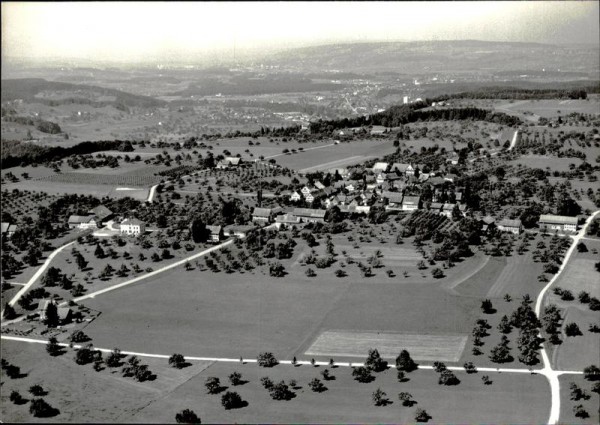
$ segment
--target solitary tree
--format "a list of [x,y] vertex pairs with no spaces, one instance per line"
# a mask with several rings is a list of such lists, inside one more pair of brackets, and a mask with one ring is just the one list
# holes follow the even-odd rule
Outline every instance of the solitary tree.
[[407,350],[402,350],[396,359],[396,368],[403,371],[410,372],[417,369],[418,365],[414,362]]
[[180,354],[173,354],[169,359],[168,361],[169,365],[178,369],[179,369],[183,368],[186,364],[186,362],[184,356]]
[[220,381],[218,377],[208,377],[205,382],[205,386],[210,394],[215,394],[219,392],[221,386],[220,385]]
[[420,409],[420,408],[416,410],[415,415],[415,421],[420,422],[428,422],[430,418],[429,414],[423,409]]
[[355,367],[352,372],[352,375],[357,382],[366,383],[371,382],[373,379],[372,375],[371,375],[369,370],[365,367],[359,366],[360,367]]
[[400,392],[398,395],[399,400],[401,401],[403,406],[406,406],[411,407],[415,402],[413,399],[413,395],[407,392]]
[[326,390],[327,389],[323,383],[317,378],[313,378],[308,384],[310,389],[314,392],[322,392]]
[[230,383],[234,386],[240,385],[242,382],[242,377],[241,373],[237,372],[234,372],[230,374],[228,378],[229,378]]
[[52,356],[55,356],[60,353],[61,349],[61,348],[58,343],[56,337],[50,337],[50,338],[46,346],[46,352]]
[[377,349],[370,349],[367,358],[365,362],[365,367],[372,371],[379,372],[383,371],[387,369],[387,362],[382,359]]
[[389,403],[389,401],[386,397],[387,394],[379,388],[377,388],[377,390],[372,393],[372,400],[376,407],[377,406],[384,406]]
[[243,402],[240,396],[237,392],[232,392],[228,391],[221,397],[221,403],[223,407],[227,410],[242,407]]
[[184,410],[180,412],[175,415],[175,419],[177,423],[188,424],[201,424],[201,420],[195,413],[195,412],[189,409],[184,409]]

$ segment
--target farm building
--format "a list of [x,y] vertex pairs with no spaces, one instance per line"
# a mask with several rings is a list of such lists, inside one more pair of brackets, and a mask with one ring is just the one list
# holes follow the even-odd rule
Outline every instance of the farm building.
[[299,227],[303,226],[300,217],[296,216],[290,213],[286,214],[278,215],[275,219],[275,225],[278,230],[282,228],[290,227],[294,226]]
[[310,194],[317,189],[313,188],[312,188],[308,186],[304,186],[301,190],[302,195],[305,197],[309,194]]
[[[57,307],[58,325],[63,325],[69,323],[71,320],[71,316],[72,312],[70,308],[66,307]],[[51,300],[45,300],[42,304],[42,306],[39,311],[39,315],[40,321],[45,321],[47,318],[47,310],[49,305],[55,303]]]
[[294,191],[290,196],[290,201],[295,202],[299,201],[301,199],[301,195],[296,191]]
[[226,169],[240,166],[242,162],[241,158],[233,157],[226,157],[226,158],[218,162],[216,166],[217,169]]
[[106,207],[102,205],[100,205],[89,211],[88,213],[96,216],[98,220],[98,226],[103,226],[105,222],[109,220],[113,217],[114,213],[109,209]]
[[345,178],[349,175],[349,172],[347,168],[334,168],[327,171],[333,175],[334,175],[338,174],[340,177]]
[[298,217],[301,221],[306,222],[319,222],[323,223],[326,211],[321,209],[297,208],[295,208],[292,213],[294,215]]
[[399,174],[406,174],[406,172],[410,166],[410,164],[404,163],[394,163],[391,168],[390,172],[395,172]]
[[452,214],[455,207],[455,204],[449,203],[444,203],[442,207],[441,214],[447,217],[448,218],[452,218]]
[[258,208],[258,207],[254,209],[252,216],[252,222],[258,223],[265,224],[271,223],[273,220],[273,211],[269,208]]
[[386,171],[388,167],[388,163],[384,162],[376,162],[372,168],[373,173],[376,174]]
[[351,205],[341,205],[340,207],[339,205],[340,211],[341,213],[346,214],[369,214],[371,206]]
[[78,216],[80,215],[71,215],[68,220],[68,226],[70,229],[77,228],[83,229],[96,228],[98,227],[98,218],[94,215]]
[[305,198],[306,202],[311,203],[313,202],[315,198],[313,194],[312,196],[312,193],[307,193],[309,194],[304,195],[304,200]]
[[418,168],[420,171],[422,168],[423,167],[419,165],[415,165],[413,166],[412,164],[408,166],[405,172],[405,174],[410,176],[415,174]]
[[1,234],[3,238],[10,239],[14,233],[17,229],[17,227],[15,224],[11,224],[6,222],[2,222],[4,223],[1,223]]
[[223,234],[230,237],[236,237],[243,238],[256,227],[252,225],[230,225],[224,227]]
[[495,220],[493,217],[489,216],[485,216],[484,218],[480,220],[482,224],[482,226],[481,231],[486,232],[495,227]]
[[219,242],[222,238],[224,235],[222,226],[214,226],[210,225],[205,228],[210,232],[209,241],[214,242]]
[[432,212],[439,214],[441,213],[443,206],[443,204],[442,203],[434,202],[430,204],[429,210]]
[[322,183],[318,181],[314,183],[314,185],[317,190],[321,190],[325,189],[325,185]]
[[120,230],[121,234],[124,234],[137,236],[145,233],[145,223],[137,219],[134,218],[130,219],[125,219],[120,225]]
[[523,230],[521,220],[515,219],[516,220],[504,219],[497,224],[497,228],[501,231],[506,232],[510,232],[514,234],[518,234]]
[[402,193],[398,192],[390,192],[386,191],[382,193],[382,197],[383,199],[387,199],[388,203],[388,204],[385,209],[401,209],[402,207],[402,200],[403,196]]
[[405,196],[402,201],[402,210],[407,211],[413,211],[419,209],[420,197],[418,196]]
[[573,232],[577,231],[578,220],[577,217],[562,216],[556,215],[541,215],[538,223],[541,230],[556,230],[573,231]]

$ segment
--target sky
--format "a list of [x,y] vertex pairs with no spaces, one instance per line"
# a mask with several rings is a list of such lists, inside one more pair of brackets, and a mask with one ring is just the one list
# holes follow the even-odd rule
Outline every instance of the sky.
[[2,56],[30,58],[74,58],[116,61],[164,60],[170,58],[216,56],[229,57],[235,54],[266,52],[274,49],[343,42],[440,40],[474,39],[496,41],[517,41],[559,44],[582,43],[599,43],[599,1],[459,2],[184,2],[180,3],[108,2],[79,3],[75,2],[2,2]]

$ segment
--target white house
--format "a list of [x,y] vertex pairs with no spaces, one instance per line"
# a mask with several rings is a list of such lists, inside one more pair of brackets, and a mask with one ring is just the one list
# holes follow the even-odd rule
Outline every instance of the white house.
[[294,191],[290,196],[290,201],[295,202],[299,201],[301,199],[301,195],[296,191]]
[[130,219],[129,218],[122,221],[120,225],[120,230],[121,234],[125,234],[130,235],[137,236],[145,233],[146,228],[145,223],[139,220],[134,218]]
[[313,192],[315,190],[308,186],[304,186],[301,190],[302,195],[306,196],[307,195]]
[[375,163],[372,169],[373,173],[376,174],[381,173],[379,172],[384,172],[386,171],[388,167],[388,163],[384,162],[379,162]]
[[209,241],[214,242],[219,242],[224,235],[223,229],[222,226],[217,226],[209,225],[205,228],[210,232]]
[[94,215],[78,216],[80,215],[71,215],[68,220],[68,225],[70,229],[77,228],[83,229],[96,228],[98,227],[98,218]]
[[419,208],[420,197],[418,196],[404,196],[403,200],[402,201],[402,210],[405,211],[411,211],[418,210]]
[[573,232],[577,231],[578,220],[577,217],[562,216],[556,215],[541,215],[538,223],[540,228],[544,230],[556,230],[573,231]]
[[509,232],[515,234],[519,234],[522,230],[522,225],[521,220],[515,219],[517,220],[503,219],[497,225],[498,230],[505,232]]

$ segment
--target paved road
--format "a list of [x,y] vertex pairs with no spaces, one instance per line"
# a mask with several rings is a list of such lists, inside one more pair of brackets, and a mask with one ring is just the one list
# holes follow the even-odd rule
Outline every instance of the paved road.
[[[559,421],[561,404],[560,395],[560,382],[558,377],[565,372],[553,370],[544,344],[541,344],[541,351],[544,367],[539,373],[545,375],[550,384],[552,400],[550,415],[547,423],[552,425]],[[536,300],[535,311],[536,315],[540,318],[542,305],[545,295],[550,288],[557,280],[565,269],[569,260],[581,238],[583,238],[589,225],[600,212],[600,210],[596,211],[587,219],[585,224],[582,228],[576,235],[572,236],[573,241],[564,258],[559,270],[548,283],[540,292]]]
[[150,188],[149,195],[147,199],[147,202],[152,203],[155,195],[156,189],[158,185],[159,184],[155,185]]
[[[233,243],[235,239],[230,239],[222,243],[190,256],[171,264],[162,267],[158,269],[121,283],[111,286],[107,288],[84,295],[73,299],[76,302],[90,298],[94,298],[99,295],[127,286],[156,275],[170,269],[184,265],[189,261],[198,258],[216,250],[218,250]],[[66,304],[64,301],[61,305]]]
[[[496,368],[478,367],[477,370],[481,372],[511,373],[528,374],[537,373],[540,371],[521,368]],[[237,363],[241,362],[239,358],[205,357],[184,355],[185,359],[195,361],[232,362]],[[43,344],[47,344],[48,340],[2,335],[1,340]],[[134,355],[140,357],[163,358],[168,359],[172,354],[165,354],[145,353],[120,350],[123,355]],[[351,367],[364,366],[364,362],[335,362],[334,365],[342,367]],[[466,372],[464,367],[452,366],[447,366],[449,370]],[[419,365],[418,368],[424,370],[434,370],[434,365]],[[284,365],[293,365],[293,360],[278,360],[278,363]],[[313,364],[309,360],[297,360],[296,364],[307,365]],[[107,353],[113,352],[113,349],[93,347],[95,349]],[[559,371],[563,374],[584,374],[580,371]],[[315,361],[315,365],[327,366],[330,362],[322,361]],[[256,359],[251,359],[243,358],[244,363],[257,363]],[[69,348],[69,344],[64,343],[59,343],[60,346]],[[80,348],[84,345],[72,345],[76,349]]]
[[513,138],[512,138],[510,146],[508,150],[511,151],[516,145],[517,140],[518,138],[519,132],[517,129],[514,133]]
[[74,243],[76,241],[73,241],[58,248],[48,255],[47,259],[43,264],[30,279],[16,295],[12,299],[9,303],[10,306],[14,306],[18,301],[31,287],[42,274],[43,274],[50,264],[53,258],[61,251],[68,246]]

